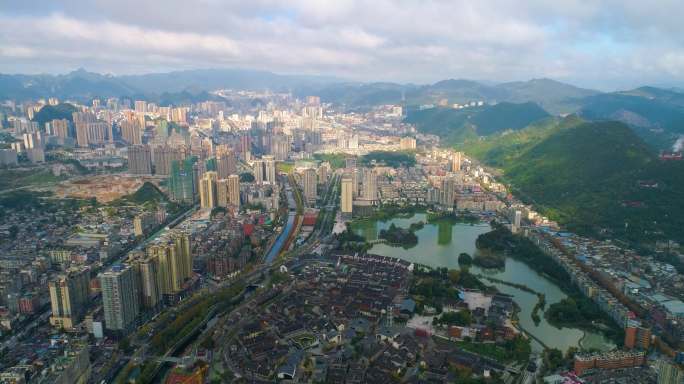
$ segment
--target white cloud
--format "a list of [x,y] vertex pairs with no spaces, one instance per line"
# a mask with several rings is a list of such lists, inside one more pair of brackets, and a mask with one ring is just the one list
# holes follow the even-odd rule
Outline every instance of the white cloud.
[[278,72],[338,75],[354,79],[426,82],[452,77],[462,77],[504,81],[546,76],[596,87],[620,86],[645,82],[677,81],[683,72],[684,27],[679,19],[679,1],[663,0],[657,6],[640,1],[608,0],[600,2],[579,0],[543,1],[486,0],[476,1],[328,0],[283,2],[275,0],[230,1],[206,0],[198,2],[181,0],[149,1],[128,0],[110,1],[65,0],[60,2],[48,0],[6,0],[0,7],[0,72],[63,71],[79,66],[93,70],[122,73],[223,66],[265,69]]

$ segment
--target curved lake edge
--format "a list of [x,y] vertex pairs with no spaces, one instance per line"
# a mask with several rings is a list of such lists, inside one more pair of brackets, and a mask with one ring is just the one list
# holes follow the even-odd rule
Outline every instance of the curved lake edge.
[[[519,316],[519,325],[528,333],[541,340],[550,347],[564,351],[571,347],[584,348],[582,341],[591,339],[593,345],[587,348],[606,350],[613,349],[615,344],[602,334],[593,329],[588,330],[581,327],[552,325],[544,316],[540,316],[539,325],[534,322],[531,313],[539,301],[538,293],[544,293],[546,310],[552,304],[571,296],[550,276],[536,270],[522,260],[506,255],[506,262],[503,269],[490,270],[471,265],[470,270],[481,279],[491,278],[500,280],[500,283],[491,282],[501,293],[512,295],[521,312]],[[373,244],[368,253],[395,257],[432,268],[460,269],[456,259],[462,251],[474,257],[478,251],[475,245],[478,234],[490,232],[492,228],[488,222],[468,223],[459,222],[448,217],[434,220],[426,220],[428,213],[423,210],[377,219],[354,220],[350,225],[354,232],[370,241],[376,240],[378,231],[393,224],[407,229],[412,222],[423,221],[427,224],[415,233],[419,236],[418,245],[406,249],[385,244]],[[539,342],[535,342],[537,352],[543,349]],[[529,288],[525,290],[513,285],[521,285]]]

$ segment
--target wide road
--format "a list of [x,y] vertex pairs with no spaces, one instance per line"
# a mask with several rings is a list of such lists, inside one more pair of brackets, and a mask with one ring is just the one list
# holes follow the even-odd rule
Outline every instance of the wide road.
[[338,195],[339,183],[339,175],[333,175],[327,185],[326,191],[320,203],[321,215],[319,215],[320,220],[317,227],[309,237],[306,242],[299,247],[294,252],[293,256],[301,255],[310,252],[313,248],[319,244],[319,238],[330,233],[337,205],[336,200]]

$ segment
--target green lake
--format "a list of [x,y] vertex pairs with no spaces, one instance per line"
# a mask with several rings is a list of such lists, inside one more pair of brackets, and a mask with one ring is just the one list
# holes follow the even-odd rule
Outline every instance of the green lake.
[[[418,245],[407,249],[380,243],[373,245],[369,253],[400,258],[409,261],[433,267],[459,268],[457,260],[459,254],[464,252],[473,255],[477,254],[475,242],[479,235],[491,231],[488,223],[472,224],[453,223],[446,220],[441,220],[435,223],[427,224],[415,233],[419,240]],[[537,295],[507,285],[494,283],[483,279],[483,283],[496,286],[500,292],[511,295],[520,308],[519,324],[522,328],[542,341],[548,346],[565,351],[571,346],[606,350],[614,348],[614,344],[599,333],[587,332],[573,328],[564,328],[560,329],[549,324],[543,316],[539,324],[535,324],[531,317],[531,313],[537,302]],[[545,294],[547,307],[567,297],[556,284],[536,272],[523,263],[508,257],[504,269],[483,269],[476,266],[471,267],[471,273],[480,274],[513,283],[523,284],[534,290]],[[363,236],[369,241],[376,240],[381,229],[387,229],[392,223],[403,228],[408,228],[410,224],[421,221],[427,222],[426,214],[418,213],[411,216],[396,217],[387,221],[366,221],[354,223],[353,228],[356,233]],[[533,339],[533,350],[540,351],[544,348]]]

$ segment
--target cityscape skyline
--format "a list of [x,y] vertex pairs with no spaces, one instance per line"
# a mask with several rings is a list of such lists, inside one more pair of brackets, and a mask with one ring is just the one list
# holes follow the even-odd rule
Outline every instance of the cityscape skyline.
[[[592,383],[616,376],[635,384],[680,384],[684,371],[684,263],[679,187],[667,190],[660,185],[683,185],[682,154],[675,144],[679,126],[666,119],[684,114],[678,106],[684,94],[649,87],[617,95],[573,89],[585,98],[583,105],[562,92],[567,85],[541,81],[524,86],[554,85],[535,96],[543,104],[475,98],[469,93],[442,94],[438,84],[422,98],[360,99],[360,110],[313,94],[216,88],[193,101],[158,102],[152,98],[124,96],[61,98],[45,87],[36,99],[6,98],[0,105],[0,181],[0,212],[7,224],[0,225],[0,330],[0,346],[5,352],[0,382],[125,382],[140,374],[140,381],[173,383],[193,376],[200,382],[230,382],[237,375],[271,381],[291,378],[306,382],[390,382],[392,377],[453,383],[459,376],[484,383],[532,384],[536,381]],[[648,132],[631,123],[644,106],[659,106],[647,117],[667,128]],[[618,101],[619,114],[605,107]],[[35,344],[52,346],[34,351]]]
[[684,30],[677,1],[663,0],[653,4],[630,0],[482,1],[347,0],[161,1],[9,0],[0,4],[0,384],[437,383],[500,384],[684,384]]

